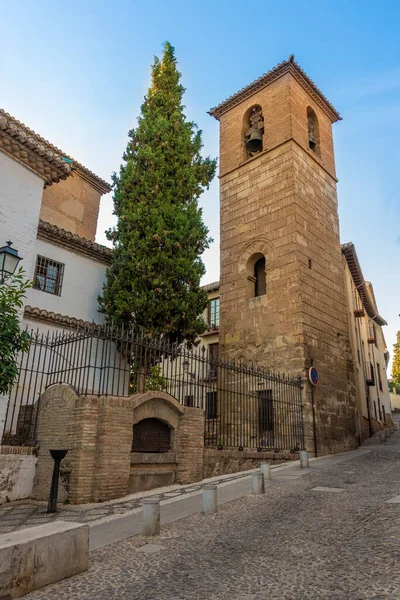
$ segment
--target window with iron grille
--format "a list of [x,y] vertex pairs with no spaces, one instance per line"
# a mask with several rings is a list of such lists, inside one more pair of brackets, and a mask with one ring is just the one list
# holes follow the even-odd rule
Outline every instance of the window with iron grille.
[[39,255],[37,256],[34,279],[34,286],[35,288],[46,292],[52,294],[60,296],[61,294],[62,284],[64,269],[64,264],[55,261]]
[[220,299],[216,298],[209,301],[208,312],[208,322],[210,327],[220,328],[219,327],[220,304]]

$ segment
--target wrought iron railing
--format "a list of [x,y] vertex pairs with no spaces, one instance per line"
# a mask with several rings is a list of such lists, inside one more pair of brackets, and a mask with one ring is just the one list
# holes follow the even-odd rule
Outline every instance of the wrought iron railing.
[[36,441],[36,423],[41,394],[50,385],[56,383],[68,383],[81,395],[107,395],[128,396],[141,391],[157,390],[167,392],[183,405],[198,407],[205,411],[205,445],[210,446],[283,450],[296,450],[302,448],[304,443],[300,378],[292,377],[238,361],[230,361],[207,350],[206,346],[198,346],[190,349],[184,344],[179,346],[170,344],[163,340],[151,338],[141,332],[95,325],[80,329],[51,333],[31,332],[31,348],[19,358],[19,376],[8,401],[3,438],[3,443],[32,446]]

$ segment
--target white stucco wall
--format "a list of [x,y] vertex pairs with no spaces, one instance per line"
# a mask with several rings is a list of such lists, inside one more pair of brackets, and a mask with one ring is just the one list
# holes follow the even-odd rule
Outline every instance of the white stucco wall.
[[[32,272],[35,256],[35,246],[44,182],[41,178],[13,159],[0,152],[0,247],[5,245],[6,241],[11,240],[14,248],[18,250],[19,254],[23,259],[20,264],[29,276]],[[7,404],[7,399],[0,395],[0,436],[2,432]]]
[[19,163],[0,152],[0,246],[5,245],[6,240],[11,240],[18,251],[23,260],[21,264],[27,273],[31,273],[35,254],[34,253],[44,183],[42,179]]
[[17,500],[29,498],[32,492],[33,483],[37,458],[29,455],[5,454],[0,454],[0,504]]
[[43,240],[37,239],[34,247],[35,260],[30,272],[30,277],[33,278],[37,254],[64,264],[64,272],[61,295],[59,296],[35,289],[29,289],[26,304],[64,315],[98,323],[103,323],[103,317],[97,311],[98,304],[97,299],[102,290],[103,283],[105,279],[106,265],[89,258]]

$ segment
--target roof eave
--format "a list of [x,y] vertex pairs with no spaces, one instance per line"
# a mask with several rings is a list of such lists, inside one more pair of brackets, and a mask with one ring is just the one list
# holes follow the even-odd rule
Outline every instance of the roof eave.
[[302,69],[299,64],[294,61],[294,57],[292,54],[288,60],[284,61],[253,82],[243,88],[209,111],[209,114],[218,120],[227,111],[245,100],[259,90],[269,85],[286,74],[289,73],[305,88],[315,101],[330,118],[333,123],[342,119],[339,113],[324,95],[321,91]]
[[381,326],[388,325],[385,319],[379,315],[377,308],[373,303],[369,295],[367,283],[364,278],[355,248],[354,244],[350,242],[341,245],[341,250],[345,257],[351,273],[352,277],[357,289],[359,292],[368,315],[374,321]]

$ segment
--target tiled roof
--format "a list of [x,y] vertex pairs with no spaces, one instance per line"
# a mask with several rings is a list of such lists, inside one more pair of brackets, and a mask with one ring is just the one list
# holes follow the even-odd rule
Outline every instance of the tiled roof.
[[[58,165],[60,164],[66,175],[70,174],[72,169],[79,171],[81,175],[91,183],[99,192],[103,194],[112,190],[111,185],[96,175],[91,171],[75,160],[22,123],[10,115],[2,109],[0,109],[0,130],[6,130],[13,136],[28,147],[36,152],[41,156]],[[50,181],[52,182],[59,181],[62,177]],[[63,158],[71,162],[62,161]]]
[[43,321],[53,324],[68,327],[96,327],[97,325],[93,323],[72,317],[71,317],[36,307],[32,307],[27,304],[24,309],[24,318],[29,319]]
[[208,284],[202,286],[202,289],[207,292],[209,292],[218,291],[220,287],[220,283],[221,282],[218,281]]
[[366,281],[365,281],[353,242],[349,242],[341,245],[341,250],[345,257],[349,267],[352,277],[368,316],[380,326],[387,325],[387,322],[379,315],[371,283]]
[[209,111],[209,114],[219,120],[220,116],[252,95],[259,90],[263,88],[287,73],[291,73],[295,78],[308,92],[325,113],[327,113],[333,122],[341,120],[341,116],[320,90],[297,63],[293,60],[295,56],[291,55],[288,60],[282,62],[259,78],[243,88]]
[[50,242],[87,256],[91,258],[107,265],[111,263],[112,249],[65,230],[42,220],[39,220],[38,231],[37,235],[39,239],[43,239]]
[[72,168],[70,163],[63,160],[63,156],[62,152],[52,146],[3,110],[0,108],[0,150],[14,158],[42,177],[45,181],[45,185],[50,185],[68,177],[72,173]]

